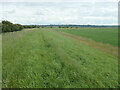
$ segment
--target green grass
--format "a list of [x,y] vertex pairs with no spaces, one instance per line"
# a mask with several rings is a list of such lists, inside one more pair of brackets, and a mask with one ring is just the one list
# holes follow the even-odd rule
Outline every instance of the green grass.
[[100,42],[113,45],[114,46],[118,46],[118,28],[76,28],[78,29],[74,28],[72,29],[62,29],[58,30],[61,31],[75,35],[84,37],[94,40],[98,42]]
[[62,35],[57,32],[48,30],[46,28],[44,29],[37,29],[20,31],[12,33],[7,33],[3,34],[3,78],[3,87],[12,88],[43,88],[109,88],[118,87],[118,62],[117,57],[110,55],[106,53],[89,47],[85,45]]
[[2,87],[2,35],[0,33],[0,90]]

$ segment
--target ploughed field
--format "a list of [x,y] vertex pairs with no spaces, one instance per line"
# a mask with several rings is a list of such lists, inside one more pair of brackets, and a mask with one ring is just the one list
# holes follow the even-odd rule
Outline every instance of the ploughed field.
[[117,43],[118,37],[118,33],[117,28],[57,28],[53,27],[55,28],[42,28],[28,29],[20,31],[2,34],[2,71],[3,87],[12,88],[67,88],[109,88],[118,87],[118,57],[117,59],[118,53],[118,41]]

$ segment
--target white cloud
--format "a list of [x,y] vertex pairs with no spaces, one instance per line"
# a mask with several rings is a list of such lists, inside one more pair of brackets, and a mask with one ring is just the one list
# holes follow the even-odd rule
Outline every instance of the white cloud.
[[110,17],[112,16],[108,17],[104,17],[92,16],[86,16],[88,17],[83,17],[83,19],[86,19],[91,20],[89,19],[94,20],[103,20],[101,21],[108,20],[117,20],[117,18],[115,17]]
[[1,0],[0,2],[119,2],[119,0]]
[[117,25],[117,20],[118,14],[117,16],[118,11],[117,2],[113,2],[110,0],[108,0],[112,2],[95,2],[97,0],[94,0],[94,3],[92,2],[64,2],[60,1],[62,2],[31,2],[20,2],[16,3],[16,2],[11,3],[7,2],[2,3],[3,8],[0,8],[0,13],[2,13],[2,19],[0,15],[0,19],[5,20],[9,20],[14,23],[29,24],[114,24],[116,23]]

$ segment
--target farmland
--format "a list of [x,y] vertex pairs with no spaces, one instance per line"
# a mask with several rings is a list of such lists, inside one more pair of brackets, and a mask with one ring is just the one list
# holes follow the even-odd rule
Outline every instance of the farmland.
[[118,43],[117,40],[117,35],[118,33],[116,28],[91,28],[93,29],[87,28],[71,28],[73,29],[67,28],[69,29],[63,28],[37,28],[33,29],[26,29],[21,31],[13,32],[6,33],[2,34],[2,50],[3,48],[2,55],[2,63],[3,67],[2,68],[3,72],[2,76],[3,82],[3,87],[8,88],[113,88],[118,87],[118,64],[117,51],[118,51],[117,47]]
[[100,42],[113,45],[114,46],[118,46],[118,28],[107,28],[109,27],[103,28],[96,28],[92,27],[94,28],[82,28],[78,29],[74,28],[76,29],[65,30],[63,29],[64,30],[61,29],[60,31],[64,31],[64,32],[79,36],[85,37],[96,41],[99,42]]

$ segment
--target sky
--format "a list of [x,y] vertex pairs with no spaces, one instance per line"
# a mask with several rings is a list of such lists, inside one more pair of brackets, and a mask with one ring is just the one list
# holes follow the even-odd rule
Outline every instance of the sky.
[[32,25],[49,24],[75,24],[80,25],[78,24],[87,25],[89,24],[94,25],[117,25],[118,23],[118,1],[120,0],[68,0],[38,0],[0,0],[0,21],[5,20],[12,21],[10,22],[17,23],[26,25],[34,24]]

